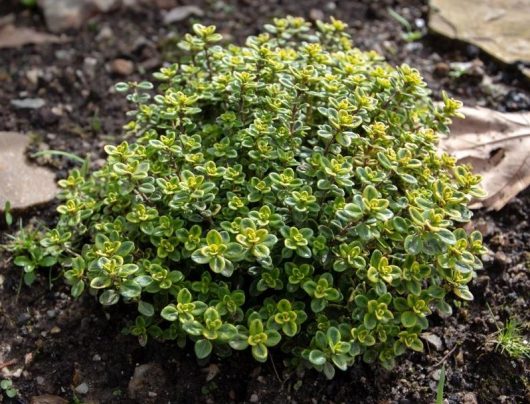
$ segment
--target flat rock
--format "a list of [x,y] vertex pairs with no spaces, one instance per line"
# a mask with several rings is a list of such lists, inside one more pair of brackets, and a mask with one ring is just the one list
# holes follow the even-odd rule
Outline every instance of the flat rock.
[[447,37],[464,41],[475,45],[505,63],[530,62],[530,26],[529,22],[530,10],[530,1],[526,0],[430,0],[430,11],[429,26],[431,30]]
[[27,161],[24,153],[29,143],[29,139],[27,136],[13,132],[0,132],[0,212],[8,200],[11,204],[12,209],[23,209],[35,205],[47,202],[51,200],[55,197],[57,190],[54,173],[47,169],[30,164]]

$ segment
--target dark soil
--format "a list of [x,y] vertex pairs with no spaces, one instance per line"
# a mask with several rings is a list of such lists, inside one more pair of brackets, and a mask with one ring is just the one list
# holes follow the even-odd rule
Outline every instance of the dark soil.
[[[471,288],[476,300],[456,310],[456,315],[446,320],[432,316],[430,332],[443,340],[439,350],[428,344],[425,354],[408,354],[392,372],[362,363],[330,381],[311,371],[301,377],[287,372],[279,352],[265,365],[259,365],[243,352],[227,360],[198,363],[190,349],[181,350],[173,344],[151,342],[143,349],[134,338],[120,333],[129,320],[127,307],[106,311],[88,295],[78,301],[71,301],[67,288],[57,281],[50,290],[47,273],[43,273],[34,287],[18,290],[20,274],[6,254],[0,257],[0,360],[0,378],[11,378],[20,395],[13,402],[29,402],[34,395],[54,394],[75,402],[95,403],[230,402],[327,402],[402,403],[433,402],[441,367],[446,369],[445,395],[448,403],[530,403],[530,362],[512,359],[496,351],[491,341],[497,323],[515,315],[524,324],[530,321],[529,300],[530,190],[525,191],[498,213],[479,212],[472,226],[481,229],[492,252]],[[94,17],[82,30],[69,32],[70,43],[0,50],[0,129],[32,133],[35,139],[33,148],[71,151],[82,156],[90,153],[94,162],[102,157],[102,144],[119,141],[128,105],[111,87],[118,81],[145,79],[174,54],[175,38],[188,30],[193,19],[169,26],[163,25],[160,8],[138,8]],[[349,23],[355,44],[364,49],[378,49],[393,65],[404,62],[419,68],[437,97],[442,89],[470,105],[480,105],[502,110],[530,110],[530,97],[526,84],[513,68],[499,65],[477,49],[426,34],[419,42],[406,43],[401,37],[401,26],[387,14],[387,6],[421,27],[426,23],[427,7],[423,0],[377,1],[278,0],[194,1],[184,2],[200,6],[206,14],[200,21],[216,24],[227,38],[240,42],[274,17],[287,14],[307,16],[334,15]],[[39,12],[23,8],[18,0],[1,0],[0,15],[13,14],[17,25],[47,29]],[[36,219],[54,222],[54,203],[17,215],[26,224]],[[12,98],[45,98],[46,106],[37,110],[18,110],[9,103]],[[126,78],[113,73],[108,64],[117,57],[133,61],[136,71]],[[450,62],[473,62],[469,73],[457,79],[449,76]],[[63,159],[41,160],[56,170],[58,178],[64,176],[71,163]],[[128,384],[137,369],[132,387]]]

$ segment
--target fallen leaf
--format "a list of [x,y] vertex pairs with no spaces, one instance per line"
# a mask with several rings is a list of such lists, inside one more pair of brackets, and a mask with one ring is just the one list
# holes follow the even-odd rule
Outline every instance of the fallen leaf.
[[59,43],[68,41],[68,39],[64,37],[60,37],[43,32],[39,32],[27,27],[16,27],[11,24],[9,24],[0,29],[0,48],[15,48],[30,44]]
[[485,207],[489,210],[499,210],[521,191],[530,185],[530,112],[516,113],[503,113],[483,108],[473,108],[465,107],[460,111],[467,117],[463,119],[456,119],[451,126],[451,133],[440,141],[440,148],[456,157],[460,163],[473,165],[473,171],[483,176],[482,186],[487,191],[488,195],[485,199],[474,202],[470,207],[475,208]]

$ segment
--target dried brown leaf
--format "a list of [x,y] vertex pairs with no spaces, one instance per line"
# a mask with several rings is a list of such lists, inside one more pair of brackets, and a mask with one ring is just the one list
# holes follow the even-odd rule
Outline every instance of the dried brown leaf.
[[0,48],[15,48],[30,44],[58,43],[67,41],[67,38],[36,31],[27,27],[16,27],[11,24],[9,24],[0,29]]
[[499,210],[516,195],[530,184],[530,113],[502,113],[484,108],[472,108],[466,107],[461,110],[467,118],[455,120],[452,125],[450,135],[440,141],[440,148],[456,157],[461,164],[472,164],[475,173],[483,175],[483,186],[489,195],[483,200],[474,202],[472,208],[485,207],[489,210]]

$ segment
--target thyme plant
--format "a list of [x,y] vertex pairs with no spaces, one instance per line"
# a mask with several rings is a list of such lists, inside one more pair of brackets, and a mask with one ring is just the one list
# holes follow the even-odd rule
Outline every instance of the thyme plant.
[[117,84],[135,106],[125,127],[135,140],[105,147],[107,164],[89,176],[75,170],[62,181],[57,225],[32,241],[18,244],[16,264],[30,274],[36,267],[54,265],[61,268],[75,298],[88,290],[105,306],[125,302],[137,306],[138,316],[129,331],[144,343],[150,338],[192,341],[198,358],[248,349],[257,361],[266,362],[270,348],[282,349],[293,365],[314,368],[333,378],[336,368],[344,370],[353,365],[357,357],[389,367],[408,349],[423,351],[419,334],[428,327],[432,310],[450,315],[452,299],[472,300],[468,285],[481,263],[477,257],[483,250],[481,234],[465,232],[460,225],[470,220],[469,200],[482,196],[478,178],[451,156],[437,152],[437,141],[462,103],[444,96],[442,104],[434,104],[418,71],[406,65],[391,67],[375,52],[363,52],[353,46],[345,24],[337,19],[312,25],[301,18],[287,17],[265,26],[266,33],[248,38],[244,46],[220,45],[222,37],[213,26],[195,25],[179,45],[184,56],[180,62],[162,68],[154,77],[161,83],[152,97],[154,86],[148,82]]

